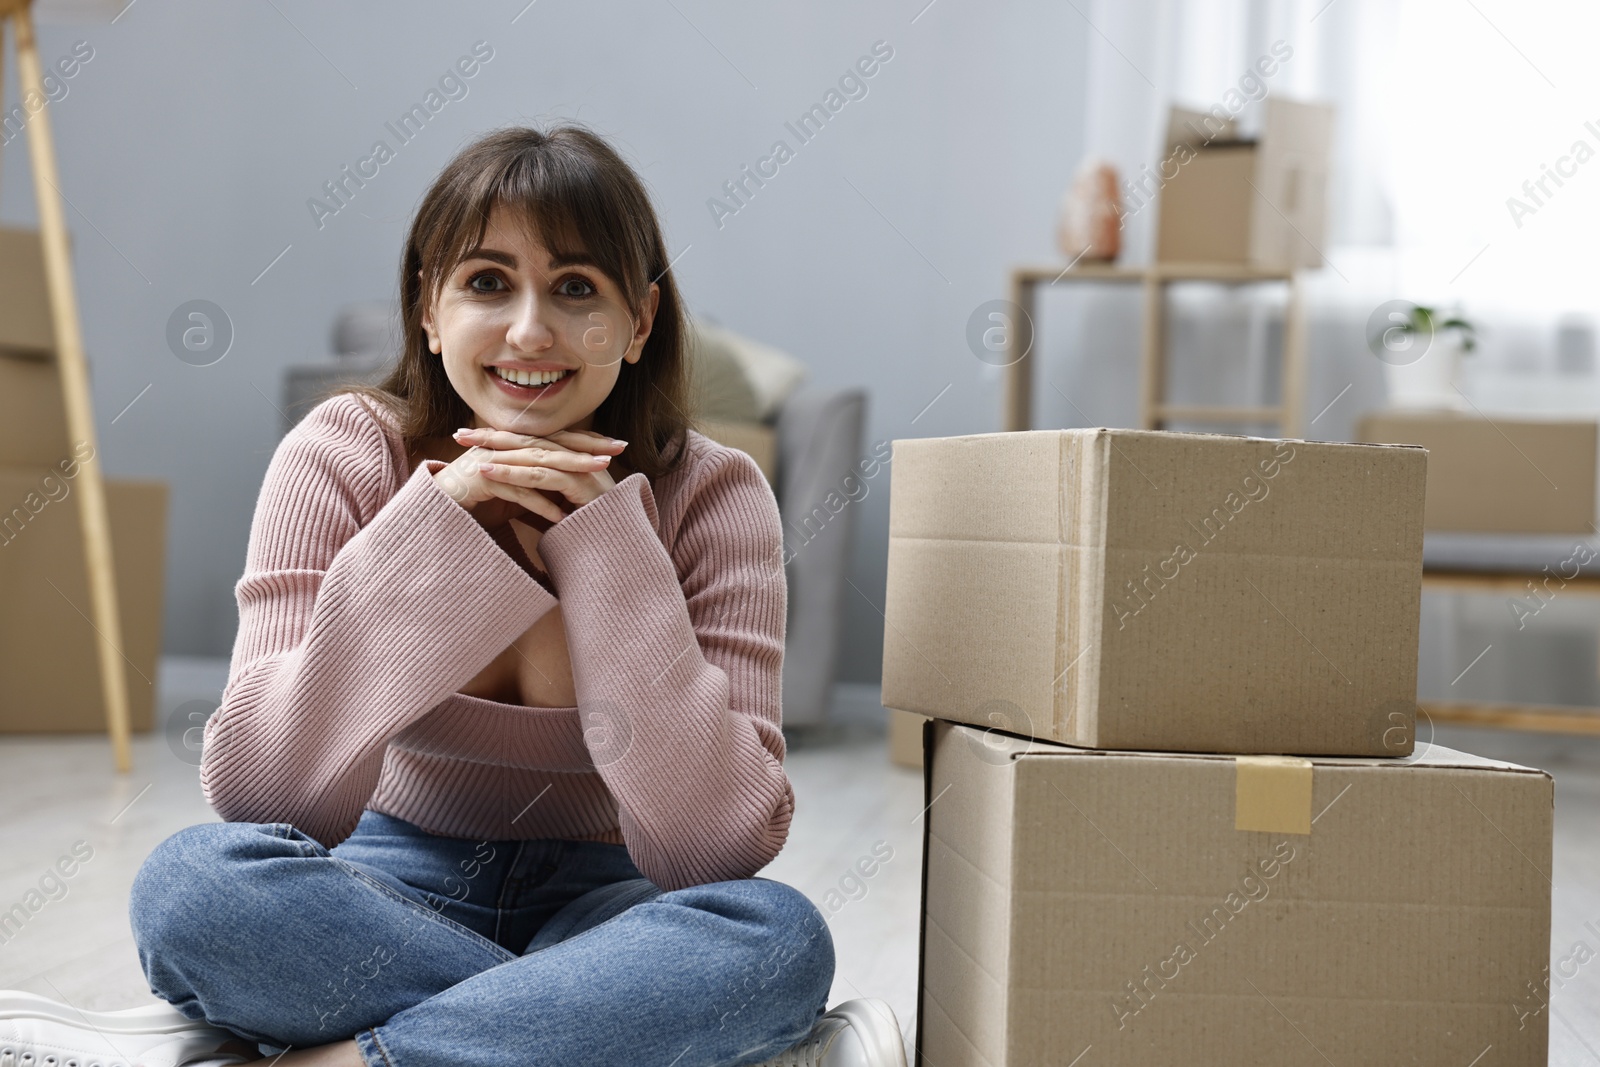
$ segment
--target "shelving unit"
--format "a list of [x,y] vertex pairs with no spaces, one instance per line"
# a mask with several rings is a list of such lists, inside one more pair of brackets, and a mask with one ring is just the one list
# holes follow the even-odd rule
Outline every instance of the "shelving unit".
[[[1600,736],[1600,708],[1580,706],[1421,700],[1418,709],[1434,723],[1548,733]],[[1521,596],[1530,579],[1539,577],[1538,573],[1525,571],[1466,571],[1424,568],[1422,582],[1424,591]],[[1600,596],[1600,576],[1581,575],[1566,581],[1563,590],[1582,596]]]
[[[1033,323],[1038,287],[1063,283],[1138,284],[1144,293],[1141,338],[1140,424],[1145,429],[1162,429],[1172,422],[1274,422],[1283,437],[1298,437],[1301,432],[1306,370],[1304,321],[1299,283],[1293,271],[1264,270],[1236,264],[1159,264],[1144,268],[1131,268],[1088,263],[1068,268],[1033,266],[1014,267],[1011,276],[1011,301],[1022,313],[1007,335],[1006,370],[1002,427],[1007,431],[1030,429],[1033,388]],[[1256,407],[1223,407],[1168,404],[1166,400],[1167,368],[1165,305],[1167,286],[1179,282],[1207,282],[1228,285],[1283,284],[1288,286],[1283,347],[1282,388],[1279,405]]]

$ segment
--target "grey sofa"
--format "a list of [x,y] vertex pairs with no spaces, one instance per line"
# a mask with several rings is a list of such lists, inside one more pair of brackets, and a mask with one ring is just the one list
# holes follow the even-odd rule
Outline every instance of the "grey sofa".
[[[783,680],[784,728],[821,726],[826,722],[836,673],[846,582],[855,538],[856,508],[846,505],[835,514],[822,505],[831,492],[841,499],[862,455],[867,397],[861,389],[823,389],[801,386],[788,396],[774,420],[778,451],[774,491],[784,523],[788,610]],[[321,362],[287,367],[283,385],[284,434],[339,383],[349,381],[375,382],[383,376],[398,348],[393,328],[393,308],[359,303],[341,310],[333,329],[334,357]]]

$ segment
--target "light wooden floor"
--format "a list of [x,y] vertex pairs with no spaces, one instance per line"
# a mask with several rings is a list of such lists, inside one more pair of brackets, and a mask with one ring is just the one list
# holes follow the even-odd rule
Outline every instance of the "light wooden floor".
[[[0,988],[24,988],[87,1008],[116,1008],[149,1002],[125,918],[128,888],[142,859],[163,837],[188,824],[215,819],[199,793],[197,770],[175,756],[160,732],[138,739],[135,774],[121,780],[109,772],[109,755],[103,739],[8,738],[0,742],[0,909],[9,909],[79,840],[93,848],[93,856],[67,884],[66,895],[43,906],[14,938],[0,944]],[[914,1025],[922,793],[920,774],[887,765],[883,739],[870,716],[876,705],[870,689],[846,687],[838,709],[844,725],[821,736],[795,738],[787,765],[797,793],[797,813],[785,852],[762,874],[801,887],[828,915],[839,959],[834,1001],[870,994],[888,1000],[908,1032]],[[1438,743],[1551,770],[1557,782],[1553,959],[1568,954],[1578,939],[1600,951],[1600,940],[1583,925],[1600,926],[1600,741],[1440,729]],[[1550,1064],[1600,1066],[1600,961],[1587,965],[1553,997]],[[171,659],[163,662],[161,709],[217,694],[226,675],[226,662]],[[876,847],[894,851],[861,891],[847,878],[858,860]]]

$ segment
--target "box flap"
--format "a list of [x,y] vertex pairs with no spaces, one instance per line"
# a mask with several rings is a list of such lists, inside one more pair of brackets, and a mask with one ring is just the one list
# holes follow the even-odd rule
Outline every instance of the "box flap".
[[[1024,736],[1000,729],[984,730],[985,745],[1000,759],[1078,757],[1191,760],[1233,762],[1239,757],[1230,754],[1161,751],[1157,750],[1115,750],[1091,748]],[[1314,766],[1337,767],[1341,766],[1391,768],[1418,766],[1533,774],[1550,777],[1547,771],[1465,752],[1419,739],[1413,755],[1403,758],[1347,756],[1321,756],[1295,757],[1306,759]]]
[[981,1061],[996,1062],[1002,1056],[1006,1033],[1007,984],[1009,973],[1013,800],[1012,778],[1006,763],[987,747],[982,731],[952,733],[950,723],[931,719],[926,725],[924,836],[923,908],[918,1009],[919,1049],[930,1041],[943,1047],[953,1043],[968,1049]]

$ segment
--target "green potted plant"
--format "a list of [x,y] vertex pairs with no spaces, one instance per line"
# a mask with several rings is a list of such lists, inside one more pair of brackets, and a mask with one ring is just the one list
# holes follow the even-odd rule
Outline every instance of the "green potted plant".
[[1390,406],[1405,408],[1463,408],[1468,406],[1460,390],[1462,362],[1477,346],[1477,327],[1459,311],[1448,312],[1428,305],[1410,304],[1408,309],[1395,308],[1388,313],[1389,324],[1383,332],[1383,346],[1394,355],[1384,359]]

